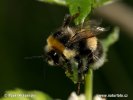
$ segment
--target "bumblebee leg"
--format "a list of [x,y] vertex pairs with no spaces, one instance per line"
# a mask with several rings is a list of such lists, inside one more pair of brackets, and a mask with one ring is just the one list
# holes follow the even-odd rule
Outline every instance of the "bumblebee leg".
[[77,13],[72,16],[68,14],[66,14],[64,18],[63,25],[61,26],[65,27],[68,26],[71,22],[73,20],[79,16],[79,13]]
[[77,58],[78,64],[78,76],[77,89],[77,94],[81,93],[80,92],[80,87],[82,86],[80,86],[83,81],[82,77],[83,79],[83,63],[80,57]]
[[87,73],[90,66],[90,64],[94,63],[93,54],[93,52],[89,50],[87,51],[89,51],[86,55],[86,63],[84,67],[83,71],[84,79],[85,77],[86,72]]
[[77,85],[77,95],[81,94],[80,93],[80,88],[81,82],[78,82]]

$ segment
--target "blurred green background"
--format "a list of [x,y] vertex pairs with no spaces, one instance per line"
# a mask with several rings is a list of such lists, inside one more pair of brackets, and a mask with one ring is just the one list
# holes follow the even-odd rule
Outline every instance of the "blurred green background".
[[[60,98],[64,100],[68,97],[71,92],[75,90],[76,86],[65,76],[64,72],[61,68],[49,66],[43,59],[25,59],[25,57],[35,56],[39,56],[43,54],[43,47],[45,46],[48,35],[61,25],[65,14],[69,13],[67,8],[60,6],[39,2],[35,0],[0,0],[0,95],[2,96],[5,90],[8,90],[17,88],[21,88],[27,90],[37,90],[42,91],[48,94],[54,98]],[[108,53],[108,61],[103,67],[98,70],[94,72],[94,94],[128,94],[128,98],[109,98],[108,100],[133,100],[133,63],[133,39],[126,35],[121,32],[119,41],[114,45],[110,49]],[[127,2],[132,6],[131,1],[124,1]],[[83,87],[82,90],[83,92]]]

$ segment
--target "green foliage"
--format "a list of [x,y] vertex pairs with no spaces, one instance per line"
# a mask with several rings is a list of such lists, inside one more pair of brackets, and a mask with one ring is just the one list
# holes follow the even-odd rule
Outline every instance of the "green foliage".
[[74,82],[72,83],[76,84],[78,81],[78,70],[77,65],[74,61],[70,63],[72,63],[72,66],[73,74],[69,73],[69,71],[67,69],[65,72],[66,76]]
[[89,15],[92,10],[92,8],[95,8],[101,6],[110,1],[112,0],[38,0],[40,1],[50,3],[61,5],[68,6],[69,10],[71,15],[73,15],[77,13],[81,13],[80,14],[75,20],[75,23],[76,25],[81,24],[84,22],[85,18]]
[[49,3],[53,4],[64,5],[65,6],[66,5],[66,1],[64,0],[37,0],[39,1]]
[[110,46],[114,44],[116,41],[117,43],[117,41],[119,38],[119,27],[115,27],[111,33],[110,33],[108,37],[102,40],[101,41],[105,52],[107,52]]
[[75,20],[76,25],[77,25],[84,22],[85,19],[90,12],[91,10],[91,5],[92,7],[93,0],[66,0],[67,3],[69,8],[70,14],[73,15],[76,13],[80,13],[79,17]]
[[14,90],[6,91],[3,98],[0,99],[1,100],[54,100],[46,94],[39,91],[27,91],[20,89],[16,89]]

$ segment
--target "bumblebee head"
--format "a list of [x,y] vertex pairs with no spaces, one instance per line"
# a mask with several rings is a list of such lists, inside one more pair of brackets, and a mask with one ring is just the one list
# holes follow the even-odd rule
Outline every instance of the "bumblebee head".
[[52,51],[48,51],[46,54],[46,60],[49,64],[53,66],[54,65],[59,65],[60,61],[59,60],[60,56],[59,53],[58,53],[54,50],[50,50]]
[[46,45],[44,49],[45,50],[45,54],[46,60],[47,61],[49,65],[54,66],[56,66],[63,65],[63,64],[65,61],[64,57],[62,53],[63,52],[61,52],[58,50],[48,45]]
[[65,47],[63,43],[59,40],[59,36],[62,36],[60,35],[61,33],[62,32],[57,32],[55,33],[54,34],[49,36],[47,39],[47,44],[44,49],[46,57],[47,62],[51,65],[61,65],[62,64],[64,60],[62,54],[63,50],[64,52]]

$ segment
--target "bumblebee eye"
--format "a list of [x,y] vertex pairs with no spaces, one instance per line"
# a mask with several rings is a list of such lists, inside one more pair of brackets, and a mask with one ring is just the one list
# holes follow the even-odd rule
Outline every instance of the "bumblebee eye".
[[56,56],[57,56],[57,53],[55,51],[53,55]]
[[47,57],[48,62],[51,61],[56,65],[60,64],[59,63],[59,55],[56,51],[52,50],[53,51],[48,52]]
[[57,38],[61,36],[62,36],[62,31],[58,31],[54,33],[53,36]]

